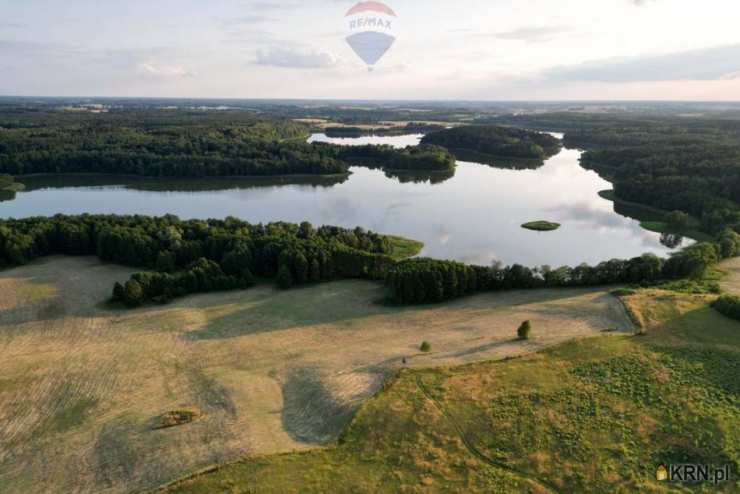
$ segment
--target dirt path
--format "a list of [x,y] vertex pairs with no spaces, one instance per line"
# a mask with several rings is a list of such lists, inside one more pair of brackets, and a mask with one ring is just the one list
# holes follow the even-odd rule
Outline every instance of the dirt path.
[[[264,286],[244,292],[218,293],[184,299],[167,306],[127,311],[110,310],[103,305],[115,280],[125,280],[131,271],[87,258],[52,258],[0,274],[0,492],[125,492],[153,487],[214,463],[231,460],[248,453],[272,453],[313,448],[334,440],[357,408],[406,358],[407,366],[451,365],[532,352],[571,338],[599,333],[606,329],[633,329],[620,304],[603,290],[581,289],[545,290],[483,294],[443,305],[418,308],[384,307],[373,302],[382,296],[382,286],[351,280],[280,293]],[[158,416],[167,411],[196,408],[203,413],[193,424],[153,431]],[[516,329],[525,318],[533,321],[533,339],[525,343],[514,340]],[[433,351],[422,355],[418,350],[421,341],[430,341]]]

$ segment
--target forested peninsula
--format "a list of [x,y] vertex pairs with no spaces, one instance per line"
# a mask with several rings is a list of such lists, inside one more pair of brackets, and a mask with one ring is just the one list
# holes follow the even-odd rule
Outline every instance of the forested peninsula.
[[[560,140],[548,134],[510,127],[495,125],[466,125],[433,132],[426,135],[422,140],[422,144],[431,144],[444,147],[449,150],[459,159],[463,160],[478,161],[491,164],[506,166],[507,161],[513,167],[532,167],[541,166],[544,160],[559,152],[561,145]],[[533,165],[527,166],[526,161],[534,161]]]
[[323,143],[306,143],[310,127],[292,121],[244,116],[245,112],[227,113],[199,120],[192,119],[188,112],[148,112],[142,111],[96,116],[59,114],[52,112],[0,114],[0,173],[13,175],[90,173],[158,177],[208,177],[347,174],[350,166],[370,166],[389,170],[454,171],[455,158],[442,147],[422,146],[395,149],[389,146],[364,146],[358,149]]

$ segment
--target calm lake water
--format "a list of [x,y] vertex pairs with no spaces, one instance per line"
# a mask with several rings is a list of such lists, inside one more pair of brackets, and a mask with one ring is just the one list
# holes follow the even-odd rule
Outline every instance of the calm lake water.
[[[26,217],[39,215],[101,213],[160,215],[171,213],[183,218],[238,217],[254,223],[277,221],[300,222],[306,220],[316,225],[329,224],[350,227],[360,226],[382,233],[402,235],[426,242],[423,255],[486,265],[496,260],[509,264],[516,262],[531,266],[594,263],[613,258],[627,258],[647,252],[665,255],[672,250],[661,244],[661,235],[641,229],[638,222],[615,212],[612,203],[599,197],[598,191],[612,188],[609,183],[579,166],[580,151],[564,150],[536,170],[510,170],[472,163],[459,162],[454,177],[387,176],[383,171],[354,167],[350,177],[174,181],[109,177],[22,178],[29,188],[9,201],[0,202],[0,217]],[[315,134],[310,140],[348,144],[383,143],[401,147],[418,143],[421,135],[351,138],[330,138]],[[563,223],[561,230],[541,233],[521,229],[521,223],[543,219]]]

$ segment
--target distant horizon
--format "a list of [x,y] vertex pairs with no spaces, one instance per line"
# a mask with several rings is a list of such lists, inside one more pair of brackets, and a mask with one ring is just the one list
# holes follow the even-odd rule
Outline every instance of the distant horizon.
[[353,98],[309,97],[230,97],[208,96],[129,96],[53,95],[22,95],[0,94],[0,100],[18,99],[67,100],[164,100],[181,101],[185,100],[202,101],[305,101],[327,102],[396,103],[438,103],[509,104],[516,103],[539,104],[560,104],[564,103],[573,104],[581,103],[586,104],[646,104],[700,104],[705,105],[740,104],[740,99],[735,100],[667,99],[510,99],[466,99],[448,98],[426,99],[387,99],[373,98],[369,99]]
[[130,0],[123,2],[32,0],[0,0],[0,94],[23,96],[153,97],[243,99],[245,94],[256,99],[454,101],[740,101],[740,36],[737,29],[740,3],[728,0],[615,0],[554,2],[550,0],[532,0],[524,7],[516,0],[463,0],[459,2],[386,0],[381,11],[358,8],[356,0],[222,0],[206,5],[198,0]]

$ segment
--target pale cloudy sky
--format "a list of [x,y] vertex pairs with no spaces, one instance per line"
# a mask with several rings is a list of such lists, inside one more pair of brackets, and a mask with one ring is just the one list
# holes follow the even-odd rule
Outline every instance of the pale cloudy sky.
[[386,0],[398,16],[392,28],[397,42],[371,73],[345,42],[347,27],[344,15],[355,2],[350,0],[0,0],[0,95],[229,97],[253,98],[468,99],[497,100],[522,99],[649,99],[740,100],[740,1],[731,0]]

